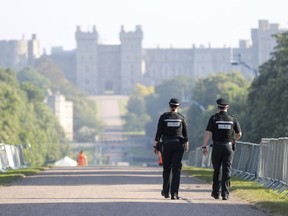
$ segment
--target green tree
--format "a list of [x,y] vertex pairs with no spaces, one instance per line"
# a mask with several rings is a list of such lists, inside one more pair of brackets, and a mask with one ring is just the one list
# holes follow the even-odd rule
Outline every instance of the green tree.
[[64,133],[52,111],[43,101],[43,92],[38,87],[33,84],[28,82],[23,82],[20,86],[16,78],[16,74],[11,70],[5,70],[0,69],[0,141],[9,144],[29,143],[31,145],[33,154],[33,165],[42,165],[47,162],[59,159],[65,147]]
[[[228,99],[231,106],[230,105],[229,113],[235,114],[237,118],[241,124],[244,114],[245,116],[245,110],[246,100],[250,83],[239,73],[219,73],[214,75],[200,80],[196,83],[192,98],[199,104],[195,106],[195,103],[191,103],[188,110],[187,115],[187,119],[189,131],[189,134],[191,138],[190,145],[192,149],[201,145],[203,140],[203,136],[210,116],[217,112],[216,100],[221,97]],[[198,107],[200,103],[204,107],[204,111]]]
[[20,83],[27,82],[36,86],[41,90],[44,92],[42,93],[46,93],[47,89],[49,89],[51,86],[51,82],[44,76],[39,73],[36,69],[29,67],[25,68],[17,73],[17,78]]
[[45,96],[43,92],[43,90],[42,90],[33,84],[28,82],[23,82],[20,87],[22,90],[26,92],[28,100],[31,101],[41,101],[43,102],[45,98]]
[[164,112],[169,111],[169,100],[174,97],[181,99],[180,113],[185,114],[185,107],[187,107],[188,102],[192,94],[195,82],[193,79],[185,77],[177,77],[171,80],[167,80],[155,87],[155,92],[147,97],[145,97],[146,107],[146,112],[150,117],[151,121],[146,124],[145,129],[146,135],[152,138],[154,138],[156,131],[157,127],[157,123],[160,115]]
[[261,138],[267,137],[270,138],[275,137],[275,138],[288,136],[288,117],[287,113],[288,107],[288,70],[287,72],[288,64],[288,32],[276,36],[277,44],[270,60],[263,64],[260,68],[260,76],[256,79],[254,81],[249,92],[247,104],[248,105],[246,123],[244,126],[246,131],[247,140],[254,142],[260,142]]
[[59,91],[66,96],[67,100],[73,101],[73,108],[74,112],[73,120],[73,124],[74,140],[81,142],[91,142],[95,141],[95,136],[101,134],[103,129],[103,124],[97,117],[97,115],[94,102],[90,101],[86,99],[88,95],[78,89],[78,88],[65,78],[65,76],[58,66],[53,62],[51,58],[45,56],[38,60],[36,64],[36,68],[39,73],[51,82],[51,88],[53,92]]
[[[21,111],[24,105],[17,91],[18,90],[14,88],[8,84],[1,81],[0,82],[0,142],[7,143],[17,143],[19,142],[19,138],[17,132],[21,127],[20,121],[19,120]],[[0,73],[4,71],[1,71],[0,69]]]
[[149,94],[153,93],[154,89],[153,87],[145,87],[144,85],[138,84],[137,84],[129,98],[128,104],[127,107],[127,113],[124,117],[123,115],[124,122],[125,120],[124,127],[125,131],[132,132],[140,132],[144,130],[145,126],[150,119],[146,112],[146,110],[145,97],[151,95]]

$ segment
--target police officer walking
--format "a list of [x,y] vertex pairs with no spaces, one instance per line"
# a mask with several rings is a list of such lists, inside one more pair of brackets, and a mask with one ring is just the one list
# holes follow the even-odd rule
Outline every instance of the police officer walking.
[[[163,144],[161,148],[162,152],[163,166],[163,188],[160,194],[166,198],[170,198],[171,193],[171,199],[179,199],[178,192],[179,188],[183,154],[188,151],[188,139],[187,128],[184,116],[178,113],[178,108],[180,104],[179,100],[176,98],[172,98],[169,102],[170,108],[170,112],[166,112],[161,115],[158,122],[157,132],[155,137],[154,150],[156,154],[159,150],[158,145],[161,139]],[[172,178],[170,182],[171,171],[172,169]]]
[[[229,104],[225,99],[221,98],[216,101],[218,105],[218,113],[210,117],[204,136],[202,148],[203,155],[206,156],[208,152],[207,147],[208,142],[212,136],[213,143],[212,156],[212,162],[214,171],[213,174],[213,180],[212,191],[211,196],[218,200],[222,195],[222,200],[229,200],[230,181],[232,168],[232,162],[233,152],[235,149],[236,142],[242,135],[241,129],[239,123],[236,118],[227,112]],[[221,175],[220,171],[222,165],[222,181],[220,177]]]

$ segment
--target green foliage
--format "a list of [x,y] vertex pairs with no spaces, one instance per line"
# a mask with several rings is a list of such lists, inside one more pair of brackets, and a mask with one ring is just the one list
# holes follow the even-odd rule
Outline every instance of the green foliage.
[[221,97],[225,98],[229,100],[230,106],[229,113],[235,114],[241,125],[242,120],[245,113],[245,107],[248,90],[250,83],[244,79],[244,77],[239,73],[216,73],[218,74],[199,80],[195,85],[193,98],[206,109],[203,111],[197,106],[193,103],[190,106],[187,115],[187,119],[189,131],[192,138],[190,142],[191,149],[202,145],[203,140],[203,136],[209,119],[211,115],[215,114],[217,110],[216,100]]
[[237,101],[241,104],[245,102],[247,93],[247,89],[250,83],[247,82],[240,73],[234,73],[218,73],[217,74],[200,80],[196,83],[193,98],[196,100],[206,108],[212,104],[214,105],[216,100],[221,97],[225,98],[232,104]]
[[19,85],[14,72],[10,70],[5,71],[0,69],[0,141],[4,143],[10,144],[29,143],[32,148],[33,155],[32,165],[41,165],[45,163],[49,160],[55,160],[62,156],[63,150],[65,145],[64,134],[63,130],[60,126],[56,118],[49,107],[43,102],[43,91],[33,84],[26,81]]
[[[14,88],[8,84],[1,81],[0,82],[0,142],[16,143],[19,142],[19,138],[17,133],[21,127],[20,119],[19,119],[22,112],[22,109],[24,105],[22,101],[18,91]],[[0,77],[3,71],[0,68]]]
[[157,127],[157,123],[160,115],[164,112],[169,111],[169,100],[174,97],[181,100],[180,113],[185,113],[185,107],[187,102],[192,94],[194,85],[194,80],[190,78],[184,77],[177,77],[170,80],[165,81],[159,85],[155,87],[155,93],[145,97],[146,109],[147,113],[150,117],[151,121],[147,123],[145,127],[146,135],[154,138],[156,131]]
[[16,77],[16,73],[13,71],[9,69],[7,70],[3,70],[0,66],[0,81],[7,84],[12,87],[17,88],[18,88],[19,85],[17,80]]
[[123,116],[124,122],[124,127],[125,131],[130,132],[136,132],[143,131],[145,126],[150,120],[149,116],[146,113],[146,106],[145,97],[149,96],[152,92],[153,94],[154,88],[152,87],[145,87],[144,85],[138,84],[137,84],[129,99],[127,106],[127,114]]
[[2,185],[6,185],[21,178],[28,176],[34,175],[38,173],[40,171],[44,169],[42,168],[25,168],[27,169],[10,170],[4,173],[0,172],[0,186]]
[[230,101],[231,107],[230,112],[235,112],[241,123],[241,117],[244,112],[243,105],[245,105],[248,88],[250,83],[244,79],[240,73],[217,73],[217,74],[206,78],[195,81],[184,77],[178,78],[164,82],[155,88],[155,93],[146,98],[145,99],[147,108],[146,109],[152,121],[146,124],[146,134],[154,138],[159,117],[162,113],[169,110],[168,103],[171,97],[179,98],[182,102],[179,112],[185,114],[188,127],[188,132],[190,139],[190,149],[192,150],[202,144],[204,131],[205,131],[208,120],[210,116],[217,112],[216,101],[219,97],[225,97]]
[[139,115],[135,113],[129,113],[124,117],[125,123],[124,127],[125,131],[132,132],[143,131],[146,123],[149,122],[150,119],[148,115],[144,113],[143,113]]
[[66,96],[66,99],[73,102],[73,122],[74,140],[81,142],[91,142],[95,141],[95,136],[100,134],[103,129],[103,123],[97,118],[97,114],[95,108],[95,104],[87,99],[86,100],[87,95],[79,90],[78,88],[68,81],[63,73],[52,60],[48,57],[43,57],[37,61],[36,68],[39,73],[51,82],[51,88],[53,92],[59,91]]
[[34,85],[38,87],[39,90],[43,91],[44,94],[48,88],[49,89],[51,87],[51,83],[46,77],[42,75],[33,68],[28,67],[17,73],[17,78],[20,83],[27,83],[27,82]]
[[29,101],[44,101],[45,97],[44,92],[43,94],[43,90],[39,89],[38,87],[31,83],[27,82],[23,82],[20,87],[22,90],[26,92],[27,97]]
[[266,137],[272,138],[273,137],[283,137],[288,136],[288,117],[287,113],[288,107],[288,70],[287,72],[288,64],[288,34],[284,33],[276,36],[277,41],[277,45],[272,55],[272,58],[260,67],[260,75],[252,84],[248,97],[247,108],[247,113],[249,113],[249,118],[247,115],[246,123],[244,126],[247,133],[247,140],[254,142],[260,142],[261,138]]

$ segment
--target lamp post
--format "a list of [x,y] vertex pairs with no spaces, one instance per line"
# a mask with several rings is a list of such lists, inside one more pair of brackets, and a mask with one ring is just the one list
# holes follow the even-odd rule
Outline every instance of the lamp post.
[[250,66],[245,62],[241,60],[241,54],[238,54],[237,57],[237,59],[232,61],[231,63],[233,66],[242,65],[254,73],[256,79],[257,78],[259,77],[259,71],[257,69],[253,68]]

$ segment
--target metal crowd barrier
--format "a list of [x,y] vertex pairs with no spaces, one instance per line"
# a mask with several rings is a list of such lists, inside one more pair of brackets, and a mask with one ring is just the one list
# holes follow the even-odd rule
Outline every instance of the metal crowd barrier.
[[259,168],[258,172],[259,176],[259,180],[258,181],[268,188],[272,188],[274,190],[281,192],[285,191],[288,187],[288,170],[287,172],[288,166],[288,138],[286,137],[276,139],[274,138],[264,138],[261,140],[260,147]]
[[[232,175],[240,177],[248,180],[252,180],[264,185],[265,187],[270,188],[279,192],[280,193],[284,191],[288,188],[288,137],[275,139],[273,138],[263,138],[260,144],[245,142],[237,142],[236,149],[233,158]],[[195,149],[195,151],[190,152],[188,160],[189,165],[206,168],[212,168],[211,157],[212,148],[208,148],[208,154],[205,158],[202,154],[202,148],[200,147]]]
[[31,146],[28,144],[22,144],[12,145],[1,143],[0,144],[0,172],[5,172],[8,170],[12,169],[16,169],[28,167],[31,163]]

